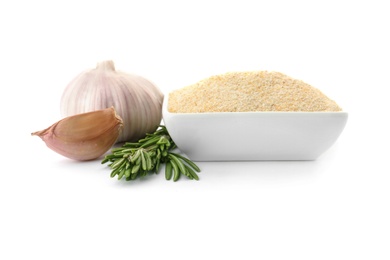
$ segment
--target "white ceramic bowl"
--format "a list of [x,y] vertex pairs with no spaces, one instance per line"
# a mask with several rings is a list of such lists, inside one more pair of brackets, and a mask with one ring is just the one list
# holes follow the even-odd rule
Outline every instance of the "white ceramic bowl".
[[334,144],[345,127],[349,115],[345,112],[233,112],[211,113],[170,113],[167,108],[168,95],[165,96],[163,107],[163,120],[166,127],[177,147],[193,161],[232,161],[267,160],[314,160]]

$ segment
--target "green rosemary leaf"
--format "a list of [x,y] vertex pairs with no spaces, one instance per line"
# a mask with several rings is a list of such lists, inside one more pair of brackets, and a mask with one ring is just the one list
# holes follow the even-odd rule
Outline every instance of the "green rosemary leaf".
[[189,159],[181,155],[176,153],[170,152],[170,154],[172,154],[177,157],[181,159],[187,163],[189,165],[195,170],[198,172],[200,172],[201,171],[199,167],[193,162]]
[[127,148],[137,148],[141,145],[138,143],[133,143],[127,142],[122,146],[124,147],[120,149]]
[[113,148],[111,151],[111,153],[114,153],[119,152],[125,149],[123,148],[125,147],[119,147],[117,148]]
[[101,164],[104,164],[108,162],[109,160],[106,156],[101,162]]
[[130,159],[131,163],[135,163],[136,161],[139,157],[141,153],[141,151],[139,150],[136,151],[134,155],[130,156]]
[[148,170],[148,171],[152,169],[152,161],[150,153],[146,152],[144,152],[144,156],[146,161],[146,170]]
[[118,180],[122,179],[122,178],[124,175],[126,170],[123,168],[119,171],[118,176]]
[[157,160],[160,160],[161,158],[161,153],[160,149],[155,149],[157,150],[156,154]]
[[147,166],[145,156],[145,154],[142,150],[141,152],[141,165],[143,170],[147,170]]
[[126,159],[124,158],[122,158],[116,161],[112,164],[111,163],[111,168],[114,169],[120,166]]
[[143,139],[145,140],[140,147],[143,147],[144,148],[156,143],[157,143],[157,142],[160,138],[161,137],[157,136],[155,137],[154,137],[150,139],[146,138],[147,139]]
[[173,154],[169,154],[169,158],[175,162],[175,163],[178,167],[181,173],[182,171],[183,175],[186,171],[186,168],[184,164],[175,156]]
[[199,177],[198,176],[192,168],[187,165],[186,164],[187,173],[191,176],[192,176],[193,179],[198,180],[199,180]]
[[190,172],[186,171],[187,172],[183,173],[185,176],[191,180],[193,180],[194,179],[192,175],[188,173]]
[[135,180],[136,178],[145,176],[149,173],[157,173],[161,170],[161,165],[165,163],[165,176],[167,180],[173,179],[173,181],[177,181],[182,173],[188,177],[188,178],[197,180],[199,179],[195,172],[196,171],[200,171],[199,167],[189,159],[170,151],[177,147],[171,138],[165,126],[160,126],[154,133],[149,133],[143,138],[137,142],[127,142],[121,147],[115,148],[111,150],[111,154],[105,156],[101,163],[109,163],[108,165],[111,170],[111,177],[118,175],[118,179],[124,178],[128,181]]
[[137,173],[139,170],[141,165],[139,164],[135,164],[137,165],[134,165],[131,171],[132,174]]
[[176,182],[180,177],[180,173],[179,168],[175,161],[173,160],[168,161],[172,164],[173,172],[173,181]]
[[155,164],[155,168],[154,172],[157,174],[159,172],[161,164],[161,161],[158,159],[157,159]]
[[120,155],[119,156],[114,154],[108,154],[110,155],[106,155],[105,158],[102,162],[103,163],[104,160],[104,164],[106,162],[107,162],[112,159],[121,158],[124,156]]
[[131,174],[131,168],[127,168],[129,169],[126,169],[124,174],[126,178],[129,178]]
[[168,161],[165,166],[165,176],[166,180],[170,180],[172,177],[172,164]]
[[110,177],[111,175],[111,178],[115,177],[119,171],[121,169],[119,168],[116,169],[112,171]]
[[160,129],[155,132],[154,134],[157,135],[168,135],[168,133],[165,126],[160,126]]
[[169,139],[165,136],[161,136],[157,142],[156,143],[156,144],[161,145],[168,144],[170,143]]
[[146,171],[140,171],[139,175],[142,177],[145,177],[146,176],[148,172]]
[[123,154],[124,153],[130,153],[134,151],[135,150],[137,149],[135,148],[126,148],[128,149],[124,149],[121,151],[119,152]]
[[132,172],[129,180],[135,180],[138,174],[138,171],[134,172]]

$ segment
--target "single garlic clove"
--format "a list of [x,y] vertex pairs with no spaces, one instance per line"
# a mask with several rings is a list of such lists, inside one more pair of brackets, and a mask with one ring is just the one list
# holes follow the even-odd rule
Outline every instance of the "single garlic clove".
[[34,132],[31,135],[40,137],[50,149],[66,157],[76,160],[84,161],[98,158],[111,148],[116,141],[122,129],[123,125],[122,119],[116,114],[115,109],[112,107],[106,109],[74,115],[74,116],[67,117],[57,122],[45,130]]

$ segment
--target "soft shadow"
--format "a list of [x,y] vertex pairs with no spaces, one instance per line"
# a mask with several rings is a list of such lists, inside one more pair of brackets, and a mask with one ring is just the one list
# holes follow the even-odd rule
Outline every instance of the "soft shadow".
[[324,165],[324,161],[320,160],[314,161],[251,161],[229,162],[197,162],[198,166],[202,169],[200,176],[201,179],[221,180],[222,177],[224,180],[232,179],[252,181],[275,182],[287,182],[317,178],[326,168]]
[[138,177],[134,180],[126,181],[125,177],[120,180],[117,179],[117,176],[113,178],[115,182],[114,185],[121,187],[125,187],[138,186],[146,184],[150,184],[149,183],[154,181],[157,178],[162,177],[161,174],[149,174],[143,177]]

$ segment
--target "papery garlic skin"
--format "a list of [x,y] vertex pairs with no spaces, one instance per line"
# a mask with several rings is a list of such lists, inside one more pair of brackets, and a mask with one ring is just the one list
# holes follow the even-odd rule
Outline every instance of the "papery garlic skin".
[[123,125],[122,119],[116,114],[115,109],[112,107],[107,109],[79,114],[62,119],[46,129],[32,133],[33,136],[39,136],[46,144],[52,150],[68,158],[82,161],[95,159],[100,157],[114,145],[119,135]]
[[162,110],[163,94],[152,82],[138,75],[130,74],[115,70],[113,61],[104,61],[97,64],[96,68],[82,73],[72,80],[65,89],[61,99],[61,115],[68,116],[103,109],[113,106],[118,114],[122,119],[124,124],[124,128],[117,141],[119,142],[130,141],[134,141],[144,137],[146,133],[151,133],[155,131],[161,122],[162,116]]

